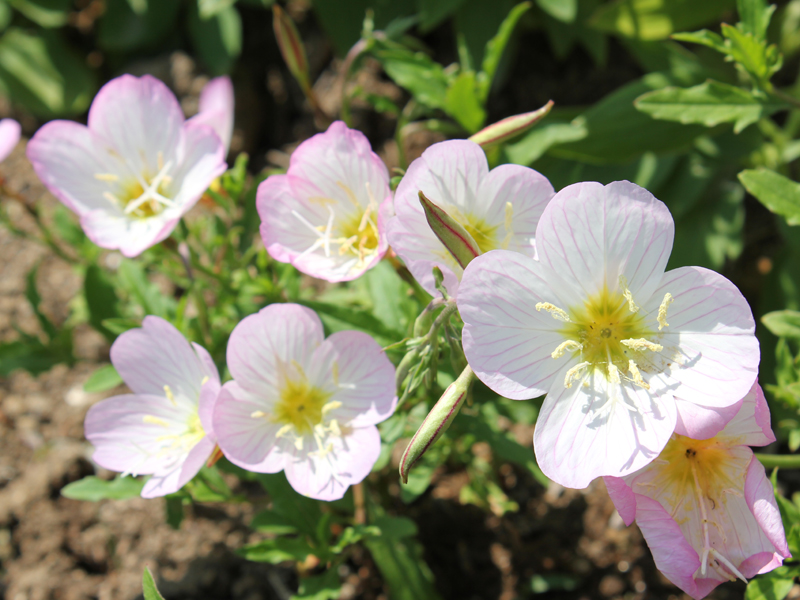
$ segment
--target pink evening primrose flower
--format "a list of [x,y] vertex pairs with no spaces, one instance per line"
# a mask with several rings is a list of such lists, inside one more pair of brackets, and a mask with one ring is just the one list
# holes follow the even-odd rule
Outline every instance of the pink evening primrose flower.
[[9,118],[0,120],[0,161],[5,160],[10,154],[16,146],[20,139],[21,135],[21,127],[19,123],[13,119]]
[[433,295],[437,294],[432,273],[433,266],[439,266],[444,276],[444,285],[450,295],[456,296],[463,270],[429,227],[419,199],[420,191],[467,230],[483,253],[496,249],[505,249],[535,257],[534,233],[542,212],[554,194],[553,188],[546,178],[533,169],[518,165],[506,164],[489,171],[486,155],[480,145],[467,140],[453,140],[434,144],[412,163],[396,190],[394,203],[396,215],[389,222],[387,228],[390,244],[422,286]]
[[289,263],[306,274],[332,282],[348,281],[358,277],[378,263],[388,248],[384,227],[392,209],[388,170],[362,133],[348,128],[343,122],[336,121],[324,133],[318,134],[305,141],[293,152],[288,172],[283,175],[273,175],[259,185],[257,196],[257,206],[261,221],[261,234],[269,254],[276,260]]
[[748,446],[763,446],[776,440],[770,427],[769,410],[760,387],[756,384],[737,406],[738,411],[726,426],[714,436],[700,440],[674,434],[658,458],[643,469],[624,478],[605,478],[611,498],[626,524],[636,521],[653,554],[656,565],[669,580],[697,600],[703,598],[720,583],[738,578],[743,580],[779,567],[790,555],[778,507],[764,468]]
[[205,86],[200,94],[198,112],[194,117],[190,118],[188,122],[208,125],[217,133],[225,148],[225,152],[229,152],[234,123],[234,109],[235,105],[233,84],[228,76],[222,76],[210,80]]
[[41,127],[28,144],[27,153],[37,174],[50,191],[79,216],[82,227],[90,239],[100,247],[119,250],[126,256],[135,256],[168,236],[180,219],[196,202],[214,179],[225,170],[224,149],[219,138],[210,126],[194,122],[186,122],[177,100],[165,84],[150,76],[137,77],[124,75],[107,83],[97,94],[90,109],[87,126],[70,121],[52,121]]
[[673,242],[674,223],[666,206],[641,187],[625,181],[608,184],[584,183],[568,186],[556,194],[544,211],[536,230],[538,261],[518,253],[498,250],[479,256],[467,266],[459,289],[458,306],[464,322],[463,341],[467,359],[478,377],[497,393],[513,399],[526,399],[546,394],[534,433],[534,447],[540,466],[548,477],[567,487],[584,488],[597,476],[625,476],[643,467],[660,453],[680,421],[699,432],[719,418],[714,411],[732,405],[748,392],[756,377],[760,350],[749,305],[736,287],[721,275],[700,267],[683,267],[664,273]]
[[375,424],[387,419],[395,409],[394,367],[374,340],[365,333],[350,331],[338,332],[325,339],[321,320],[311,309],[293,304],[273,304],[246,318],[233,330],[226,357],[233,380],[224,385],[214,412],[214,429],[221,449],[230,461],[250,471],[274,473],[284,470],[292,487],[300,493],[321,500],[334,500],[342,497],[349,486],[360,482],[370,471],[380,454],[380,436]]
[[174,326],[159,317],[146,316],[141,329],[132,329],[120,335],[111,347],[111,362],[133,393],[110,398],[92,406],[85,419],[85,436],[95,448],[93,460],[104,468],[132,475],[152,474],[141,493],[144,498],[152,498],[176,492],[194,476],[211,456],[216,444],[212,423],[212,412],[221,386],[218,371],[208,352],[198,344],[190,344]]

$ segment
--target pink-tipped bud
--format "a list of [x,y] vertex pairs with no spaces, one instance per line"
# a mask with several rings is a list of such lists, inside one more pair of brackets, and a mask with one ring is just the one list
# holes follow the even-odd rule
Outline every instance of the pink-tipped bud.
[[276,3],[273,7],[273,25],[276,38],[282,56],[291,74],[298,82],[306,95],[311,88],[309,67],[304,46],[296,27],[290,16]]
[[427,221],[433,232],[456,260],[462,268],[466,268],[470,261],[481,254],[478,244],[463,226],[451,217],[441,208],[437,206],[419,190],[419,198],[425,212]]
[[488,126],[471,136],[469,140],[479,144],[482,148],[489,148],[507,142],[526,131],[535,125],[548,114],[553,106],[553,101],[548,101],[548,103],[539,109],[534,111],[508,117]]

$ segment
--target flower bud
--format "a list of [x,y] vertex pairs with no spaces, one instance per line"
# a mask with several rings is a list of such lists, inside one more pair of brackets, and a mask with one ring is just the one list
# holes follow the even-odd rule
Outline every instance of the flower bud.
[[478,144],[485,149],[507,142],[532,127],[549,113],[553,105],[553,101],[548,101],[548,103],[539,109],[534,111],[508,117],[486,127],[473,135],[468,139]]
[[303,91],[307,95],[311,87],[308,63],[303,43],[294,23],[288,14],[276,3],[273,7],[273,27],[278,45],[283,58],[292,76],[297,80]]
[[402,457],[399,470],[403,482],[407,483],[409,471],[420,459],[424,454],[441,436],[447,429],[456,415],[457,415],[467,396],[472,383],[476,376],[468,365],[455,382],[449,386],[426,417],[406,449]]
[[429,225],[437,237],[456,260],[462,268],[466,268],[470,261],[481,253],[478,245],[464,227],[451,217],[442,209],[429,200],[420,190],[419,198],[424,210]]

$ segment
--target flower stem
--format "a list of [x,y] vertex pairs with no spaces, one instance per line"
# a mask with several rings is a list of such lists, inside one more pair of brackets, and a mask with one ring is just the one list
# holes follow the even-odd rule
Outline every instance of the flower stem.
[[764,467],[769,468],[779,467],[782,468],[800,468],[800,454],[769,454],[755,453],[755,457],[761,462]]

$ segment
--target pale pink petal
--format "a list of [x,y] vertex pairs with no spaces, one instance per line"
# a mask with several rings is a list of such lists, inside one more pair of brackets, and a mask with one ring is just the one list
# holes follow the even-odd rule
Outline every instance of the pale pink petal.
[[182,215],[195,204],[212,182],[212,181],[226,171],[225,152],[218,137],[208,125],[189,123],[183,128],[181,142],[176,155],[178,168],[171,172],[172,181],[169,188],[175,194],[172,199]]
[[178,215],[170,218],[166,212],[148,219],[131,219],[123,215],[122,211],[114,210],[99,209],[87,212],[82,215],[80,220],[81,226],[89,239],[98,246],[107,249],[118,249],[125,256],[130,258],[137,256],[147,249],[168,237],[179,221]]
[[613,477],[604,477],[603,479],[610,497],[624,523],[628,526],[632,524],[636,516],[636,498],[633,491],[623,478]]
[[95,97],[89,112],[88,125],[91,130],[102,137],[137,174],[148,171],[154,176],[159,170],[159,153],[163,162],[174,160],[181,139],[184,122],[183,113],[175,96],[164,83],[149,75],[139,78],[129,75],[123,75],[104,85]]
[[233,85],[229,77],[224,76],[211,79],[203,89],[199,99],[198,113],[188,121],[210,125],[218,135],[224,146],[226,153],[229,149],[234,125],[234,110],[235,102]]
[[367,334],[353,331],[336,332],[325,340],[315,352],[307,373],[310,381],[320,389],[330,388],[333,392],[329,402],[341,402],[341,406],[331,411],[330,416],[337,419],[340,425],[352,427],[362,427],[379,423],[389,417],[394,411],[397,400],[395,386],[395,368],[386,356],[379,344]]
[[720,435],[720,439],[729,444],[737,444],[751,446],[765,446],[777,440],[771,428],[771,422],[769,408],[761,388],[756,382],[743,400],[740,411],[729,421]]
[[566,487],[585,489],[593,479],[603,476],[621,477],[637,471],[657,457],[666,444],[674,430],[676,419],[676,409],[672,398],[659,376],[645,377],[652,389],[646,390],[631,383],[613,384],[608,381],[607,374],[591,368],[568,389],[562,384],[568,367],[564,367],[556,376],[556,380],[541,408],[534,433],[534,448],[539,466],[549,478]]
[[349,486],[361,482],[370,472],[380,454],[380,434],[375,426],[352,428],[341,437],[332,437],[327,440],[331,445],[328,452],[320,454],[317,448],[311,449],[306,447],[301,451],[295,450],[295,457],[287,459],[285,470],[288,481],[297,492],[319,500],[331,501],[341,499]]
[[580,183],[568,186],[557,193],[546,207],[537,228],[536,243],[539,259],[554,270],[559,281],[574,293],[569,302],[570,306],[583,306],[586,299],[602,291],[605,285],[611,293],[620,289],[620,276],[624,276],[634,299],[641,304],[649,298],[659,283],[671,252],[674,235],[674,223],[667,207],[645,189],[626,181],[618,181],[605,186],[592,182]]
[[286,372],[286,366],[295,361],[304,369],[315,349],[323,342],[324,334],[321,321],[314,311],[296,304],[272,304],[245,318],[236,326],[229,339],[227,353],[227,366],[237,383],[250,392],[274,396],[281,385],[281,374]]
[[700,566],[700,557],[693,547],[689,544],[678,525],[664,508],[656,501],[644,495],[636,494],[636,521],[652,553],[656,566],[672,583],[697,600],[701,599],[720,582],[715,580],[695,580],[693,576]]
[[112,362],[120,375],[131,390],[139,394],[150,394],[161,397],[164,403],[169,404],[165,397],[165,385],[169,387],[178,405],[195,408],[200,394],[202,383],[207,374],[206,367],[196,353],[192,346],[174,326],[160,317],[148,316],[143,320],[142,328],[131,329],[120,335],[112,346],[110,353]]
[[213,416],[213,427],[217,442],[225,455],[231,462],[243,468],[258,472],[275,473],[282,470],[292,445],[288,438],[277,438],[277,434],[281,427],[281,423],[274,423],[267,417],[277,399],[277,393],[267,397],[261,393],[255,394],[244,389],[234,380],[224,385],[215,405]]
[[655,320],[664,295],[669,292],[674,298],[666,313],[667,324],[655,340],[665,348],[660,354],[663,367],[680,385],[674,391],[675,397],[706,407],[725,407],[736,403],[748,393],[756,379],[760,355],[758,341],[753,334],[755,326],[750,308],[738,289],[729,281],[715,272],[698,267],[683,267],[666,273],[651,299],[641,309]]
[[0,121],[0,161],[5,160],[10,154],[16,146],[20,139],[21,135],[21,127],[19,123],[13,119],[5,118]]
[[114,210],[121,216],[122,212],[106,195],[111,189],[108,183],[97,178],[96,175],[112,175],[123,179],[130,176],[122,163],[115,158],[114,151],[102,138],[84,126],[70,121],[51,121],[40,128],[29,142],[26,151],[34,169],[45,186],[69,208],[81,216],[93,209]]
[[702,406],[693,402],[675,398],[678,416],[676,426],[675,433],[695,439],[709,439],[719,434],[732,418],[734,418],[741,408],[741,401],[726,407],[710,407]]
[[548,274],[543,266],[533,259],[515,252],[495,250],[473,260],[466,269],[459,290],[458,307],[465,324],[463,335],[464,350],[469,363],[479,378],[495,392],[512,399],[528,399],[547,393],[557,372],[564,366],[578,361],[568,353],[556,360],[550,355],[565,339],[559,331],[564,324],[545,311],[538,311],[534,308],[538,302],[558,302],[548,285]]
[[168,472],[155,474],[147,481],[141,493],[143,498],[152,498],[164,496],[178,491],[195,476],[204,465],[213,451],[216,443],[208,437],[203,437],[188,453],[183,461]]
[[209,437],[215,439],[213,431],[213,410],[221,388],[219,374],[215,363],[206,349],[196,343],[192,343],[192,346],[200,360],[205,376],[209,379],[202,385],[198,405],[198,413],[204,430]]
[[[789,558],[790,554],[780,513],[776,502],[772,485],[766,476],[765,469],[755,456],[753,456],[747,470],[744,489],[745,500],[752,515],[762,532],[762,537],[766,537],[771,546],[762,542],[762,546],[754,549],[769,553],[775,552],[778,558]],[[752,569],[756,569],[750,574],[744,574],[751,578],[754,574],[767,572],[767,566],[773,563],[773,556],[759,564],[748,565]],[[777,563],[776,567],[782,563]]]

